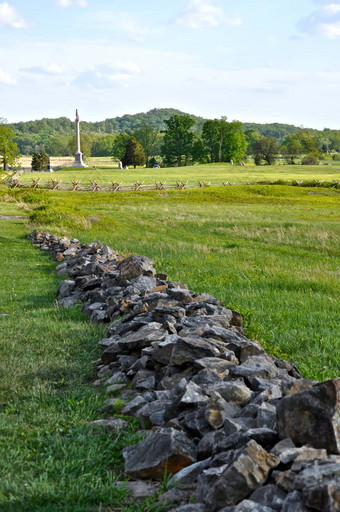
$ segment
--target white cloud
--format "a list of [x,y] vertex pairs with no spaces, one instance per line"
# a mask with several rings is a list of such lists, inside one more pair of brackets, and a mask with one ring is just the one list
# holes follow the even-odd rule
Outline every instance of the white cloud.
[[340,12],[340,4],[331,4],[324,6],[323,10],[325,14],[329,16],[333,16]]
[[0,3],[0,26],[9,26],[18,29],[23,28],[27,28],[28,24],[16,10],[15,8],[10,5],[6,2],[2,2],[4,3]]
[[74,6],[83,7],[81,8],[87,7],[88,3],[87,4],[87,0],[56,0],[56,5],[60,7],[65,8]]
[[16,85],[17,81],[13,78],[8,73],[4,71],[0,68],[0,83],[3,83],[7,85]]
[[21,71],[31,74],[44,75],[58,75],[62,73],[63,71],[61,67],[54,62],[49,63],[51,64],[39,66],[35,66],[28,68],[22,68]]
[[319,27],[319,33],[323,36],[329,39],[336,39],[340,37],[340,21],[337,21],[339,22],[328,24],[320,24]]
[[104,10],[106,11],[100,11],[93,13],[87,13],[82,16],[82,21],[85,26],[102,30],[107,30],[111,32],[114,30],[116,37],[122,37],[123,39],[127,39],[134,42],[140,43],[145,41],[149,33],[149,29],[145,27],[145,23],[132,18],[131,13],[123,11]]
[[115,86],[129,87],[131,85],[135,84],[136,80],[136,75],[140,74],[141,70],[139,66],[133,62],[126,62],[124,63],[117,61],[114,66],[101,65],[89,70],[79,73],[73,83],[80,88],[97,89],[104,89],[111,88]]
[[177,24],[194,29],[198,29],[206,26],[215,27],[225,23],[236,27],[242,25],[242,19],[238,16],[231,16],[213,0],[190,0],[187,6],[180,10],[174,19]]
[[313,13],[308,17],[301,19],[298,24],[300,31],[307,34],[320,35],[328,39],[336,39],[340,37],[340,3],[334,3],[325,5]]

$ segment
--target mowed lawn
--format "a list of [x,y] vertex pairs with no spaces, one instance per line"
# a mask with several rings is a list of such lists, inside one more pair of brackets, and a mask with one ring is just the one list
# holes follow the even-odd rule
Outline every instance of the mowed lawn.
[[226,164],[216,164],[198,165],[179,168],[162,168],[158,169],[142,168],[120,170],[112,163],[108,166],[99,161],[98,165],[92,163],[94,159],[90,159],[91,165],[87,168],[81,169],[63,168],[53,173],[26,173],[20,179],[23,184],[31,184],[33,179],[39,179],[40,186],[49,186],[52,179],[61,182],[60,186],[64,188],[70,188],[73,181],[80,181],[80,188],[89,189],[91,181],[95,181],[99,184],[108,188],[113,182],[117,182],[126,187],[132,186],[135,181],[143,182],[145,188],[154,187],[155,182],[166,182],[166,188],[174,188],[177,182],[185,182],[189,188],[198,187],[198,181],[218,185],[227,182],[234,184],[245,184],[250,182],[283,180],[288,182],[295,180],[301,181],[322,180],[326,182],[340,181],[340,165],[318,165],[314,166],[294,165],[255,166],[251,165],[242,166]]

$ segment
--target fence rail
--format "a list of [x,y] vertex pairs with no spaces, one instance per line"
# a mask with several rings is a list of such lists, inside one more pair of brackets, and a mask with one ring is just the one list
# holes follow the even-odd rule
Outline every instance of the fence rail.
[[[19,177],[14,176],[2,181],[10,188],[29,188],[67,191],[98,192],[110,192],[114,193],[132,191],[146,191],[155,190],[159,191],[174,190],[185,190],[190,189],[223,186],[233,186],[237,184],[227,181],[217,184],[213,184],[200,181],[195,183],[183,182],[181,181],[166,185],[166,182],[156,182],[153,184],[146,184],[143,182],[135,181],[129,184],[125,184],[114,181],[110,183],[103,183],[92,181],[81,183],[80,180],[69,182],[63,182],[54,178],[48,181],[42,180],[39,178],[34,178],[29,182],[26,181],[22,182]],[[258,181],[248,182],[242,185],[285,185],[303,187],[324,187],[336,189],[340,189],[340,181],[325,182],[324,180],[311,180],[313,181],[296,180],[284,182],[283,180],[271,181]]]

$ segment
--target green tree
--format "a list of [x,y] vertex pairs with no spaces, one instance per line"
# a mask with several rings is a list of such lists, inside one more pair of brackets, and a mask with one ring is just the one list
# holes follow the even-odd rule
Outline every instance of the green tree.
[[121,133],[115,137],[112,152],[113,157],[117,158],[118,160],[122,161],[124,157],[127,145],[131,136],[125,133]]
[[193,154],[194,136],[193,132],[191,130],[194,125],[194,121],[189,115],[174,115],[164,122],[166,126],[164,141],[161,149],[161,153],[167,165],[175,165],[182,166],[182,164],[187,165]]
[[223,137],[223,144],[222,149],[223,161],[229,162],[233,159],[233,162],[237,163],[241,162],[244,158],[246,154],[247,148],[247,143],[245,135],[243,130],[243,126],[241,122],[235,121],[226,124],[225,133]]
[[136,140],[142,145],[146,158],[146,165],[148,168],[149,162],[149,157],[156,155],[155,150],[157,146],[158,138],[158,132],[154,130],[150,123],[143,121],[134,133]]
[[253,157],[256,165],[260,165],[263,159],[269,165],[275,164],[274,163],[279,150],[278,140],[273,137],[266,137],[256,132],[252,134],[251,146],[250,150]]
[[40,172],[47,169],[47,165],[49,161],[49,157],[47,153],[43,150],[40,153],[36,152],[33,153],[31,165],[33,171],[37,171]]
[[4,172],[8,170],[8,166],[14,166],[19,158],[19,149],[15,140],[15,135],[14,131],[11,127],[6,124],[6,120],[0,118],[0,160],[2,163]]
[[295,159],[303,153],[303,148],[298,134],[291,134],[286,136],[281,145],[281,151],[285,158],[287,163],[291,164],[295,164]]
[[137,141],[135,137],[131,136],[126,146],[125,152],[124,156],[122,160],[123,166],[127,166],[132,165],[136,168],[136,166],[144,166],[146,162],[146,157],[142,145]]
[[40,155],[38,152],[34,152],[32,158],[31,165],[32,171],[41,172],[42,168],[42,162],[40,156]]
[[210,163],[216,162],[218,159],[218,151],[219,129],[219,121],[215,119],[216,120],[208,120],[204,123],[202,131],[202,140],[206,151],[209,156]]
[[112,156],[113,150],[114,145],[116,137],[111,134],[107,135],[102,135],[96,136],[93,142],[91,149],[91,156],[97,157]]

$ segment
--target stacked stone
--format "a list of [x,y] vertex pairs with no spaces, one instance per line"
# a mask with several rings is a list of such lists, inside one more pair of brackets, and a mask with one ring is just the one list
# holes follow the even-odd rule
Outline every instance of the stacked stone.
[[[169,484],[174,486],[159,498],[159,503],[169,502],[177,512],[269,512],[340,511],[340,379],[320,383],[303,379],[293,364],[267,354],[259,344],[245,338],[241,314],[222,306],[219,300],[207,294],[196,294],[183,284],[169,281],[165,274],[157,274],[151,260],[142,256],[134,256],[124,259],[108,247],[97,242],[86,245],[42,232],[34,232],[31,238],[35,245],[50,251],[60,263],[56,271],[70,278],[61,283],[58,292],[58,304],[64,308],[80,301],[91,322],[108,322],[108,336],[100,341],[104,349],[100,359],[94,363],[98,368],[97,385],[106,385],[108,394],[121,389],[121,398],[127,402],[121,414],[139,418],[142,427],[149,430],[145,440],[124,450],[125,473],[133,479],[163,480],[166,474],[173,474]],[[124,428],[125,420],[110,417],[92,423],[115,429]],[[109,397],[102,410],[107,414],[113,413],[116,399]]]

